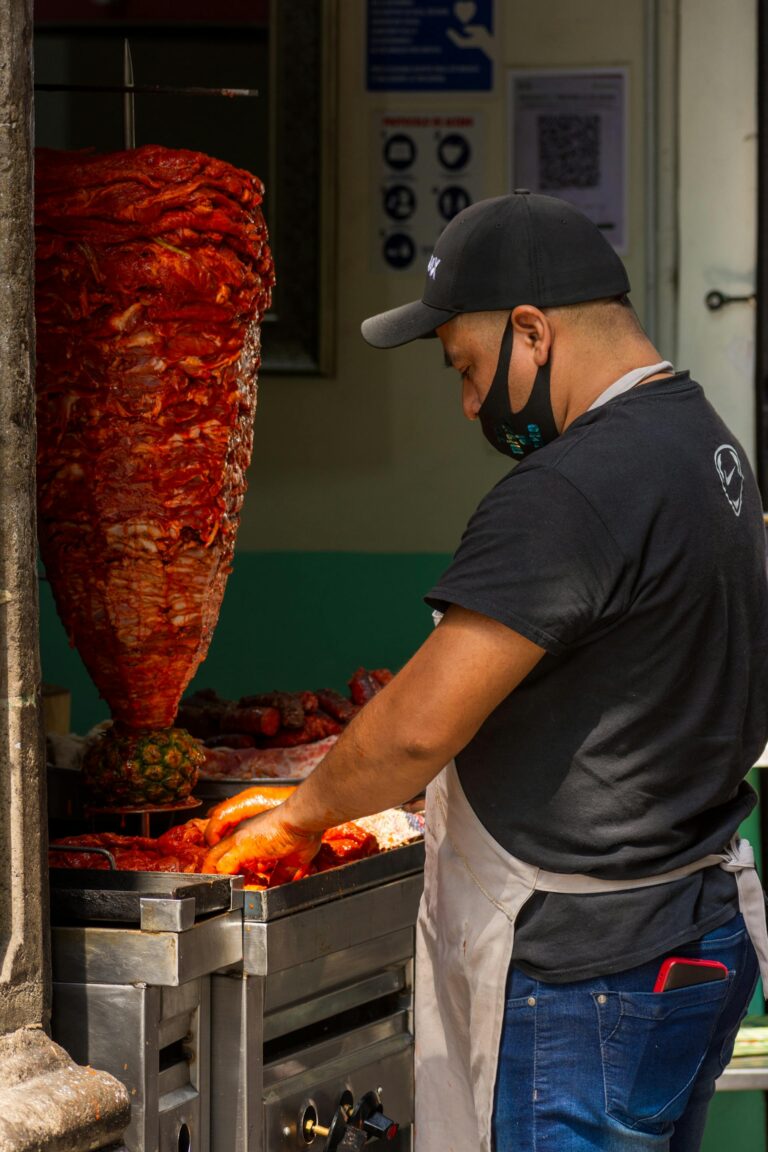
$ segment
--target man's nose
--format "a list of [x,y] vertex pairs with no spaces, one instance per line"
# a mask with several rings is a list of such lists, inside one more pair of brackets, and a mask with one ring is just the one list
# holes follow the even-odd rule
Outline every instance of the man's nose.
[[462,402],[463,414],[468,420],[473,421],[477,419],[480,406],[480,403],[474,389],[470,387],[467,383],[463,383]]

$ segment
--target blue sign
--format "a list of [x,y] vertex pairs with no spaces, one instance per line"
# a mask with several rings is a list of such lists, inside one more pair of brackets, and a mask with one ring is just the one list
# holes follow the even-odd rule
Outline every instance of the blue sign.
[[487,91],[493,88],[493,0],[455,0],[451,3],[420,0],[367,0],[367,87],[371,91]]

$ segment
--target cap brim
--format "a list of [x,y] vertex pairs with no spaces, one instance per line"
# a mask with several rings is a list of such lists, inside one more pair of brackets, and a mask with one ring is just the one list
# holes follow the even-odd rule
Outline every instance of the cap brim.
[[420,338],[434,336],[436,328],[454,317],[457,313],[453,311],[434,308],[420,301],[415,301],[365,319],[361,326],[362,337],[372,346],[378,348],[390,348],[399,346]]

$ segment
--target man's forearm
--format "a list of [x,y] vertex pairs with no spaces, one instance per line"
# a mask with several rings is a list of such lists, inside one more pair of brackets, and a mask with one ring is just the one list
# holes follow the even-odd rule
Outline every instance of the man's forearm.
[[280,809],[283,819],[300,831],[316,831],[402,803],[419,793],[472,738],[488,715],[543,657],[544,650],[496,621],[455,606],[450,608],[439,626],[382,692],[367,703],[328,755]]
[[398,729],[397,719],[402,716],[395,699],[397,693],[386,690],[367,704],[312,774],[280,808],[284,819],[297,829],[304,831],[321,831],[347,821],[401,804],[420,792],[441,769],[450,755],[440,747],[410,740],[406,732]]
[[[544,650],[496,621],[456,606],[449,608],[441,624],[380,694],[367,703],[314,772],[282,805],[247,820],[237,813],[238,797],[219,806],[217,821],[211,820],[205,834],[212,847],[205,863],[209,871],[235,873],[249,860],[305,853],[308,860],[319,845],[319,833],[329,827],[400,804],[418,794],[471,739],[489,714],[543,658]],[[236,826],[231,834],[220,838],[220,825]]]

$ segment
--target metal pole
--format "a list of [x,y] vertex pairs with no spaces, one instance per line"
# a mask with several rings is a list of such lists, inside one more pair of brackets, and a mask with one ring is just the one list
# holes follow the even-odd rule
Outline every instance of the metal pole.
[[645,204],[644,222],[645,276],[645,308],[644,327],[651,341],[656,342],[657,290],[657,233],[658,229],[657,210],[657,151],[658,147],[657,84],[657,0],[644,0],[644,30],[645,52],[644,85],[645,124],[644,141],[644,182]]
[[[134,91],[124,91],[123,96],[123,134],[124,148],[127,150],[136,148],[135,115]],[[129,39],[125,38],[123,42],[123,83],[128,88],[132,88],[134,84],[134,74]]]

